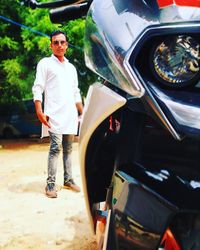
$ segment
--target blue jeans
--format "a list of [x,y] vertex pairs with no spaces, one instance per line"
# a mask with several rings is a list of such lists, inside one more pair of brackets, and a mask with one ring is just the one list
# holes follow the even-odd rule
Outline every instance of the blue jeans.
[[62,148],[63,155],[63,159],[64,177],[64,181],[68,181],[68,180],[72,179],[72,165],[71,161],[72,145],[74,139],[74,135],[67,135],[57,134],[50,132],[49,131],[50,139],[50,148],[48,158],[48,173],[47,184],[56,182],[56,177],[58,158],[58,157]]

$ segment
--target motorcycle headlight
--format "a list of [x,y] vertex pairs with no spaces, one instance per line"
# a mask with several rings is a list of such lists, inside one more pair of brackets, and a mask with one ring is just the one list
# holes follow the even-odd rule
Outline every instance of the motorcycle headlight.
[[196,83],[199,77],[200,71],[200,44],[193,37],[185,35],[178,35],[180,36],[175,36],[161,40],[152,48],[150,59],[151,68],[153,74],[160,83],[168,87],[177,88],[185,87],[192,84]]

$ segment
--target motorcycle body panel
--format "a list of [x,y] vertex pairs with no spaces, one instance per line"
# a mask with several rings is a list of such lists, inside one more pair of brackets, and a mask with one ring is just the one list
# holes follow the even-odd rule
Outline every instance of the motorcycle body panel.
[[[98,83],[91,86],[88,92],[86,100],[84,110],[85,108],[84,115],[84,123],[82,123],[80,137],[79,149],[80,161],[81,166],[87,166],[86,165],[87,158],[86,160],[85,156],[87,153],[87,149],[88,145],[93,133],[104,120],[107,117],[126,103],[126,99],[119,95],[115,92],[105,86]],[[86,205],[91,223],[92,224],[91,208],[90,199],[88,191],[87,170],[83,167],[81,169],[81,174],[82,176],[84,193],[86,194]]]

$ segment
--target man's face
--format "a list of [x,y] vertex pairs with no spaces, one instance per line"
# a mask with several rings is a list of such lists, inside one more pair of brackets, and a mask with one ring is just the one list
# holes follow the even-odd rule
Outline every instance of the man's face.
[[52,50],[54,55],[58,57],[63,57],[68,47],[68,41],[67,43],[65,36],[63,34],[59,34],[52,37],[52,42],[51,42],[50,46]]

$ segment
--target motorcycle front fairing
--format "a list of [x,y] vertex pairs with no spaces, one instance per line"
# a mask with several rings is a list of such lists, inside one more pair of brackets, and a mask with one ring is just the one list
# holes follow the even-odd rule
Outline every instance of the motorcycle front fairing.
[[85,44],[85,60],[88,67],[104,79],[104,84],[97,83],[90,87],[86,100],[85,110],[80,135],[80,159],[84,191],[86,196],[88,210],[92,225],[96,226],[95,210],[99,203],[106,200],[107,206],[112,210],[112,221],[115,229],[113,234],[116,249],[156,249],[163,244],[162,239],[168,227],[176,237],[180,249],[198,249],[200,236],[199,218],[200,206],[197,201],[200,194],[200,172],[199,168],[200,156],[199,152],[200,132],[199,112],[200,100],[199,88],[200,42],[200,10],[199,1],[165,1],[95,0],[91,5],[86,21]]
[[[165,40],[165,37],[172,38],[177,36],[184,35],[195,37],[199,45],[199,10],[193,2],[194,7],[188,6],[178,6],[174,4],[166,7],[161,1],[99,1],[98,0],[93,2],[86,25],[86,39],[85,54],[87,66],[109,82],[130,94],[131,98],[138,98],[143,96],[144,101],[150,99],[151,103],[147,102],[148,106],[153,105],[158,114],[162,116],[162,122],[168,128],[175,138],[182,139],[182,130],[186,133],[191,133],[184,127],[196,129],[200,129],[196,118],[199,114],[199,102],[196,96],[199,91],[199,74],[197,74],[196,84],[195,88],[191,89],[193,98],[189,97],[188,91],[174,89],[172,81],[170,92],[165,90],[165,84],[158,84],[158,80],[151,71],[152,65],[151,50],[156,44]],[[197,54],[197,60],[199,64],[199,54]],[[174,61],[178,59],[180,58],[174,58]],[[189,0],[188,3],[193,3]],[[170,120],[169,116],[173,117]]]

